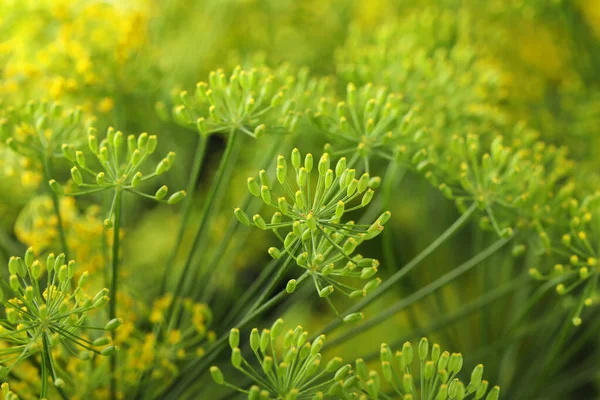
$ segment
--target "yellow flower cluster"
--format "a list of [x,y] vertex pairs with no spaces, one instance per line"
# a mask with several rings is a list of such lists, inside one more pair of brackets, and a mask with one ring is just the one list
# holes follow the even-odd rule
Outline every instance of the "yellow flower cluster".
[[0,95],[7,96],[17,103],[28,97],[49,97],[82,104],[85,111],[107,113],[113,110],[115,92],[134,88],[139,81],[133,78],[142,76],[138,63],[138,56],[148,47],[147,27],[149,16],[144,7],[127,7],[111,2],[89,2],[81,0],[64,0],[33,2],[17,2],[10,0],[0,0],[0,7],[4,15],[0,19],[0,67]]
[[[106,263],[103,252],[104,241],[110,242],[112,235],[104,230],[99,215],[100,208],[95,205],[88,208],[82,213],[78,210],[74,197],[62,197],[60,203],[61,215],[67,239],[67,244],[75,259],[82,260],[82,271],[86,270],[93,276],[102,276],[95,271],[102,271]],[[58,220],[54,212],[53,205],[51,198],[46,196],[39,196],[33,198],[20,213],[14,227],[16,236],[20,241],[28,246],[34,246],[41,251],[54,251],[60,248],[59,241]]]

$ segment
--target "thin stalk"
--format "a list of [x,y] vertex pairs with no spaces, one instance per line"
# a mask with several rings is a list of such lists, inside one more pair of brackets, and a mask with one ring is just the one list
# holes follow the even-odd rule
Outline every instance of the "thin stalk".
[[60,204],[58,196],[50,187],[48,183],[51,179],[52,175],[52,165],[50,157],[44,157],[43,164],[43,171],[45,183],[45,186],[52,199],[54,211],[57,218],[57,225],[59,233],[59,237],[61,244],[62,250],[65,255],[67,260],[69,260],[69,252],[67,243],[66,236],[60,211]]
[[511,240],[511,238],[506,238],[497,241],[486,249],[461,265],[453,269],[428,285],[425,286],[408,296],[397,302],[366,322],[356,326],[337,338],[327,345],[334,346],[344,342],[368,330],[382,322],[416,302],[426,297],[478,265],[484,260],[495,253]]
[[[120,235],[121,212],[122,202],[122,190],[119,188],[115,191],[114,206],[114,215],[113,236],[112,257],[111,280],[111,286],[110,293],[112,298],[109,304],[109,320],[116,318],[118,285],[119,263]],[[110,387],[111,399],[115,400],[117,396],[117,379],[116,375],[117,359],[117,355],[113,354],[110,358]],[[111,337],[114,343],[115,337],[115,333],[114,329],[111,333]]]
[[[464,224],[468,221],[475,211],[477,205],[474,204],[462,215],[444,232],[426,248],[408,263],[379,286],[371,295],[357,303],[346,312],[346,315],[359,311],[370,304],[382,295],[396,283],[424,260],[428,256],[457,232],[461,229]],[[336,319],[327,326],[322,333],[327,334],[342,324],[342,319]]]
[[[209,216],[218,190],[223,181],[222,177],[232,155],[235,145],[238,140],[238,136],[233,129],[229,136],[226,148],[221,160],[210,190],[203,207],[200,219],[200,223],[196,231],[192,245],[182,271],[179,277],[173,294],[176,296],[180,295],[187,278],[192,262],[193,257],[205,230],[207,229]],[[180,303],[175,296],[166,315],[170,317],[169,328],[177,320],[176,316]]]
[[205,156],[206,151],[206,147],[208,140],[208,136],[203,135],[199,135],[198,143],[196,149],[189,179],[187,184],[186,191],[187,195],[184,200],[182,208],[181,218],[175,244],[169,256],[166,266],[159,293],[164,294],[168,280],[168,276],[171,271],[170,265],[172,266],[182,243],[183,237],[189,221],[189,215],[191,211],[195,192],[195,189]]

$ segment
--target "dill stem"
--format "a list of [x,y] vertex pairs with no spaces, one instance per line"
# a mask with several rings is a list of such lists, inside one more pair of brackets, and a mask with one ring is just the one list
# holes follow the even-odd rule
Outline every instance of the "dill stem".
[[195,189],[205,156],[208,139],[208,135],[200,135],[195,153],[190,176],[187,184],[186,191],[187,195],[183,201],[181,217],[179,228],[174,246],[169,256],[164,273],[159,293],[164,294],[167,285],[168,279],[171,269],[181,245],[185,231],[188,225],[189,217],[192,207]]
[[[119,263],[120,233],[121,212],[122,202],[122,190],[118,187],[115,192],[114,203],[114,218],[113,233],[112,256],[111,283],[110,294],[112,298],[109,304],[109,320],[116,318],[117,302]],[[117,396],[117,378],[116,374],[117,360],[117,355],[116,353],[110,356],[110,395],[112,400],[115,400]],[[114,343],[115,335],[114,329],[111,333],[111,337]]]
[[238,139],[238,136],[233,129],[228,137],[227,145],[214,178],[200,217],[200,223],[196,231],[192,245],[182,271],[179,276],[174,292],[173,290],[174,297],[167,314],[170,320],[168,326],[171,328],[176,321],[180,303],[177,296],[183,296],[182,290],[188,276],[189,272],[195,252],[208,226],[209,215],[212,209],[217,192],[223,181],[223,176],[232,154],[236,143]]
[[512,239],[512,237],[498,240],[487,248],[459,266],[450,271],[434,281],[388,307],[386,309],[364,323],[357,325],[332,341],[327,345],[332,346],[343,343],[351,338],[376,326],[390,317],[403,310],[414,303],[426,297],[478,265],[484,260],[494,254]]
[[49,182],[52,176],[52,166],[50,157],[44,157],[43,164],[43,173],[45,182],[45,186],[52,199],[54,212],[57,218],[57,224],[62,250],[65,255],[66,259],[69,260],[69,252],[67,244],[66,236],[61,215],[60,210],[60,204],[58,196],[50,187],[48,182]]
[[[463,227],[473,214],[476,208],[475,203],[462,215],[444,232],[434,241],[408,263],[380,285],[371,295],[358,302],[346,312],[346,315],[359,311],[370,304],[382,295],[407,274],[417,266],[428,256],[432,253]],[[322,334],[327,334],[342,324],[342,319],[338,318],[330,323],[323,331]]]

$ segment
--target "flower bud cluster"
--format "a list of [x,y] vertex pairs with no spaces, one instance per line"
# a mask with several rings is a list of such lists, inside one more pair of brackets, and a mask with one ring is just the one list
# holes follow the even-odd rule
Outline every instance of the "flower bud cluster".
[[[364,360],[357,358],[355,366],[356,392],[368,399],[389,399],[389,394],[383,385],[388,385],[401,399],[408,400],[426,399],[445,400],[481,399],[490,400],[495,400],[499,398],[500,388],[496,386],[489,389],[489,382],[483,379],[483,365],[479,364],[472,371],[469,383],[465,385],[462,381],[457,378],[463,366],[463,356],[459,353],[442,352],[438,344],[430,346],[427,338],[422,338],[416,351],[410,342],[405,342],[401,350],[394,354],[388,344],[382,344],[380,352],[381,366],[381,373],[374,370],[368,370]],[[416,375],[412,369],[415,362],[420,366],[420,370]]]
[[[55,179],[49,182],[50,186],[56,193],[74,196],[88,194],[110,190],[119,191],[123,190],[164,203],[175,204],[181,201],[187,193],[182,190],[172,194],[167,198],[168,190],[167,186],[162,186],[152,195],[146,194],[137,190],[140,184],[165,173],[172,167],[176,153],[171,152],[157,164],[152,172],[145,174],[140,169],[155,151],[157,147],[157,136],[143,133],[138,136],[132,135],[125,136],[121,131],[116,131],[112,128],[108,128],[106,136],[103,140],[99,141],[96,135],[96,129],[90,128],[88,138],[88,147],[93,156],[93,161],[100,165],[101,171],[96,170],[92,160],[88,160],[84,152],[76,150],[72,145],[64,144],[62,150],[65,157],[70,161],[77,164],[71,168],[71,176],[75,185],[79,187],[80,191],[65,192],[62,186]],[[111,228],[112,206],[104,225]],[[89,178],[84,181],[84,176]]]
[[[1,320],[0,339],[8,345],[0,352],[0,361],[4,372],[8,372],[21,361],[41,353],[43,361],[53,365],[52,348],[61,343],[72,352],[80,348],[79,358],[90,359],[94,354],[109,356],[119,349],[112,344],[109,336],[100,336],[93,340],[83,333],[87,328],[95,330],[113,331],[121,325],[122,320],[117,318],[109,321],[104,327],[87,327],[86,318],[88,311],[104,309],[109,301],[108,289],[102,289],[93,297],[88,296],[83,289],[90,278],[87,272],[82,273],[74,285],[76,265],[74,261],[66,261],[64,254],[49,254],[44,264],[35,258],[33,249],[29,248],[23,257],[11,257],[8,263],[9,277],[8,282],[3,282],[0,292],[0,302],[4,306],[6,318]],[[59,379],[53,371],[55,384]]]
[[178,97],[173,112],[176,121],[183,126],[194,129],[204,136],[216,133],[239,131],[256,138],[267,132],[275,133],[293,131],[298,121],[296,98],[300,97],[300,105],[304,105],[309,97],[304,91],[295,88],[296,85],[310,93],[320,88],[317,81],[309,81],[308,76],[303,70],[297,77],[284,77],[265,67],[245,70],[238,66],[228,77],[222,69],[209,73],[208,82],[199,82],[193,95],[183,90]]
[[[363,241],[372,239],[381,233],[391,214],[387,211],[371,224],[359,225],[351,221],[342,221],[346,214],[367,206],[374,196],[375,181],[366,173],[358,177],[355,169],[349,168],[344,157],[333,166],[329,154],[324,153],[316,164],[311,153],[307,153],[303,161],[299,149],[294,149],[291,154],[291,169],[284,156],[278,156],[276,172],[279,196],[265,170],[260,171],[258,180],[252,177],[248,178],[248,188],[251,194],[261,199],[269,207],[275,210],[268,224],[259,213],[251,218],[238,207],[234,212],[239,221],[244,225],[257,227],[263,230],[272,230],[282,244],[282,248],[271,247],[268,252],[273,258],[290,257],[311,276],[319,296],[326,299],[335,310],[329,297],[335,290],[352,298],[364,296],[379,285],[380,279],[374,278],[380,262],[354,253],[356,249]],[[287,284],[290,292],[295,289],[295,280]],[[361,280],[366,282],[360,288],[351,283]],[[317,175],[316,184],[310,177]]]
[[231,365],[248,377],[256,384],[247,389],[238,387],[225,379],[220,369],[216,365],[210,369],[213,380],[220,385],[224,385],[247,394],[248,399],[280,399],[298,400],[303,399],[321,399],[325,396],[336,398],[350,398],[349,386],[345,383],[353,376],[350,364],[344,365],[341,358],[335,357],[325,363],[321,354],[321,349],[324,345],[325,335],[320,335],[311,342],[308,341],[309,333],[300,326],[283,333],[283,319],[277,319],[270,329],[263,329],[261,333],[257,328],[252,329],[249,339],[249,346],[260,368],[253,367],[243,354],[240,344],[240,332],[236,327],[230,331],[229,341],[231,352]]

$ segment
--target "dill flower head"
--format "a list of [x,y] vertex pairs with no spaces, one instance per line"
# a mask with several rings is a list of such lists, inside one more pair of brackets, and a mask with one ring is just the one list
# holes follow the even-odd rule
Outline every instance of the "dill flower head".
[[308,79],[307,74],[301,73],[298,78],[286,79],[265,67],[245,70],[238,66],[228,77],[223,70],[212,71],[207,82],[198,82],[194,96],[185,91],[180,93],[177,105],[174,109],[174,116],[178,123],[189,128],[196,129],[202,135],[227,132],[242,132],[252,137],[257,137],[268,131],[273,133],[293,131],[298,119],[298,114],[295,110],[297,96],[302,100],[306,98],[304,92],[294,90],[294,86],[315,88],[307,83]]
[[5,110],[4,116],[0,117],[0,139],[6,142],[9,147],[19,154],[39,160],[44,160],[49,157],[59,156],[61,147],[65,142],[75,147],[80,145],[85,141],[81,121],[81,110],[77,108],[64,108],[60,103],[43,101],[39,102],[30,101],[25,106],[17,108],[10,107]]
[[[251,194],[262,199],[267,206],[275,210],[268,224],[259,213],[254,215],[251,221],[243,210],[236,208],[234,212],[240,222],[248,226],[252,225],[264,230],[272,230],[284,247],[280,249],[273,247],[269,249],[270,255],[277,259],[283,257],[294,260],[298,266],[306,270],[302,278],[311,277],[320,297],[325,298],[335,311],[329,296],[336,290],[352,298],[364,296],[379,285],[380,280],[372,277],[377,273],[379,261],[355,254],[356,248],[363,242],[374,238],[383,231],[383,226],[392,214],[385,212],[372,224],[357,224],[352,221],[342,221],[343,216],[351,212],[366,207],[374,197],[374,188],[380,180],[370,177],[367,172],[356,178],[356,169],[348,168],[346,158],[341,158],[331,170],[330,154],[323,154],[316,166],[312,154],[308,153],[303,161],[299,149],[294,149],[290,157],[295,179],[289,179],[287,162],[284,156],[278,156],[276,174],[282,196],[276,195],[271,181],[265,170],[259,172],[260,185],[253,177],[248,178],[248,187]],[[316,184],[310,179],[314,168],[318,175]],[[288,291],[294,291],[296,280],[288,284]],[[362,287],[357,287],[355,282],[367,281]]]
[[113,331],[123,322],[119,319],[110,320],[103,328],[88,327],[87,316],[88,311],[103,309],[109,301],[108,289],[102,289],[93,297],[86,295],[84,288],[89,278],[89,273],[83,272],[75,286],[73,282],[76,266],[74,261],[66,261],[64,254],[48,256],[44,267],[39,260],[35,260],[33,248],[29,248],[23,258],[11,257],[8,264],[10,276],[8,282],[2,282],[1,301],[5,308],[6,318],[1,319],[0,338],[7,346],[0,351],[0,364],[5,374],[22,361],[37,354],[41,354],[43,379],[51,376],[56,386],[64,386],[64,380],[58,377],[54,363],[52,348],[61,344],[72,353],[83,359],[90,359],[94,354],[103,355],[113,354],[117,349],[110,341],[109,336],[102,336],[92,341],[83,333],[88,329]]
[[[130,192],[143,197],[170,204],[175,204],[179,202],[187,195],[184,190],[173,193],[167,200],[163,200],[168,195],[168,186],[161,186],[153,196],[144,193],[138,190],[138,186],[148,180],[166,173],[174,163],[175,153],[171,152],[156,165],[153,172],[144,175],[141,170],[143,166],[155,151],[158,144],[156,136],[143,133],[138,136],[130,135],[125,138],[123,133],[112,128],[107,129],[106,138],[99,142],[96,136],[96,130],[90,127],[88,139],[89,148],[102,170],[98,172],[93,165],[89,164],[83,151],[78,151],[72,146],[65,143],[62,147],[63,153],[67,159],[78,164],[71,169],[71,176],[74,183],[83,190],[65,192],[61,185],[53,179],[48,183],[56,193],[74,196],[89,194],[109,190]],[[113,225],[111,221],[113,211],[112,206],[108,217],[105,221],[105,225],[109,228]],[[84,174],[93,179],[88,182],[84,182]]]
[[249,399],[276,399],[287,400],[320,399],[327,395],[346,398],[350,395],[344,383],[352,374],[351,365],[343,365],[342,358],[336,357],[326,362],[322,360],[321,349],[324,345],[325,335],[319,335],[312,343],[307,341],[309,334],[300,326],[283,333],[283,319],[277,319],[270,329],[263,329],[260,334],[257,328],[252,329],[249,339],[249,346],[259,366],[258,370],[245,358],[240,347],[240,332],[236,327],[230,331],[229,341],[231,352],[231,363],[233,367],[250,378],[255,384],[248,388],[240,388],[226,380],[218,367],[214,366],[210,369],[213,380],[217,383],[247,394]]
[[[423,338],[419,343],[416,355],[411,342],[405,342],[401,350],[394,354],[388,344],[382,344],[380,354],[382,380],[379,372],[372,370],[368,371],[364,360],[358,359],[355,366],[356,392],[361,398],[378,399],[389,399],[389,390],[383,385],[388,385],[390,389],[402,399],[407,400],[419,399],[454,400],[473,399],[498,400],[500,389],[497,385],[488,391],[489,383],[483,379],[483,365],[479,364],[472,371],[469,383],[465,385],[457,377],[463,366],[463,356],[459,353],[442,352],[440,346],[436,344],[430,347],[428,339]],[[416,379],[412,369],[415,361],[420,365],[420,371]]]

